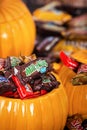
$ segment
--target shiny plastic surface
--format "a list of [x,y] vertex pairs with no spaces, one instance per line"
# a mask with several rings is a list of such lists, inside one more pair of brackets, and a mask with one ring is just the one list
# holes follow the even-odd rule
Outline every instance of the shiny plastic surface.
[[20,0],[1,0],[0,3],[0,57],[5,57],[11,55],[17,56],[22,55],[30,55],[32,52],[34,47],[35,37],[35,27],[33,19],[29,11],[22,1]]
[[63,65],[60,70],[59,75],[60,78],[64,86],[68,97],[69,105],[69,114],[68,112],[69,116],[70,116],[77,113],[81,114],[83,117],[83,118],[87,118],[87,85],[83,85],[75,86],[72,85],[71,80],[76,74],[70,69]]
[[55,89],[49,93],[43,96],[37,98],[22,100],[18,99],[14,99],[2,97],[0,97],[0,130],[63,130],[66,122],[68,110],[68,103],[66,94],[64,88],[61,83],[61,86],[60,84],[59,88]]

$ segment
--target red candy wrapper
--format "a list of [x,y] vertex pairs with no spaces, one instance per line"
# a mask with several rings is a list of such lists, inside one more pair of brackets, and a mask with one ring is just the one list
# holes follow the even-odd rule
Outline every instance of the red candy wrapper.
[[43,95],[47,93],[47,91],[45,90],[41,90],[41,95]]
[[[1,59],[1,63],[0,65],[2,66],[1,69],[3,68],[4,70],[0,72],[1,76],[0,77],[0,95],[3,96],[14,98],[19,98],[23,99],[34,98],[45,94],[51,91],[52,89],[57,88],[60,83],[56,80],[55,75],[54,77],[52,73],[51,75],[52,67],[52,65],[50,64],[48,59],[44,58],[36,58],[35,55],[30,56],[32,57],[26,57],[28,58],[24,57],[26,56],[18,58],[16,57],[7,57],[7,59]],[[4,63],[5,61],[5,65]]]
[[60,58],[64,65],[74,70],[78,67],[79,63],[73,59],[69,57],[62,51],[60,53]]
[[18,77],[13,75],[12,78],[12,79],[17,87],[17,91],[19,94],[21,99],[28,98],[32,96],[33,96],[33,91],[28,89],[28,91],[25,86],[23,86],[18,78]]

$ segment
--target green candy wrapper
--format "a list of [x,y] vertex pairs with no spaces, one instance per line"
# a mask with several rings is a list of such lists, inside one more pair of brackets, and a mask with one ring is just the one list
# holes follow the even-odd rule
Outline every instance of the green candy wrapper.
[[87,84],[87,73],[81,73],[79,74],[78,74],[74,77],[72,79],[72,84],[75,85],[83,85]]

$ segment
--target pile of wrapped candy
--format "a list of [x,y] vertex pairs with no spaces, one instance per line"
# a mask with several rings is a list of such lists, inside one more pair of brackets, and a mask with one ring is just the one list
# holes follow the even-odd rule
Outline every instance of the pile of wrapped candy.
[[67,118],[66,126],[64,130],[87,130],[87,119],[83,119],[81,115],[77,113],[77,114],[74,115]]
[[72,84],[75,85],[83,85],[87,84],[87,64],[79,62],[71,57],[68,56],[63,52],[61,50],[60,54],[60,58],[61,60],[64,64],[65,65],[69,68],[73,70],[76,74],[71,80]]
[[72,52],[76,50],[80,50],[87,49],[87,13],[82,13],[76,16],[73,15],[65,9],[56,1],[48,4],[40,8],[37,8],[33,13],[33,17],[36,24],[37,30],[37,37],[35,45],[35,49],[34,51],[37,56],[41,56],[46,57],[48,56],[51,60],[52,58],[52,62],[56,61],[57,63],[59,60],[59,53],[61,50],[65,51],[68,55],[72,53]]
[[43,95],[49,92],[55,88],[57,88],[60,83],[60,81],[59,83],[51,72],[52,71],[52,67],[46,59],[42,58],[37,58],[33,53],[31,56],[11,57],[11,56],[4,59],[1,58],[0,61],[0,96],[4,96],[14,98],[19,98],[24,99],[37,97],[41,95]]

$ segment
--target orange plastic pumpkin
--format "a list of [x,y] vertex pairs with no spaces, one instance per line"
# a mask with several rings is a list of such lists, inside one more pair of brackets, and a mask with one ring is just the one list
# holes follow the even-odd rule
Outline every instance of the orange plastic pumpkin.
[[[63,130],[65,125],[68,111],[68,103],[66,94],[63,86],[60,84],[59,88],[53,90],[49,93],[43,96],[41,96],[37,98],[23,100],[17,99],[13,99],[4,97],[0,97],[0,130]],[[56,78],[59,80],[57,75],[55,73]]]
[[35,27],[32,16],[27,8],[21,0],[0,0],[0,57],[6,57],[10,55],[18,56],[21,55],[30,55],[32,52],[34,47],[35,35]]
[[[66,91],[68,97],[69,103],[69,116],[73,116],[71,115],[78,113],[82,115],[84,117],[82,118],[87,118],[87,85],[83,85],[75,86],[72,85],[71,80],[76,74],[70,69],[63,65],[60,69],[59,74],[60,79],[61,79]],[[77,52],[76,52],[71,56],[81,62],[86,63],[87,65],[87,51],[79,51]]]

